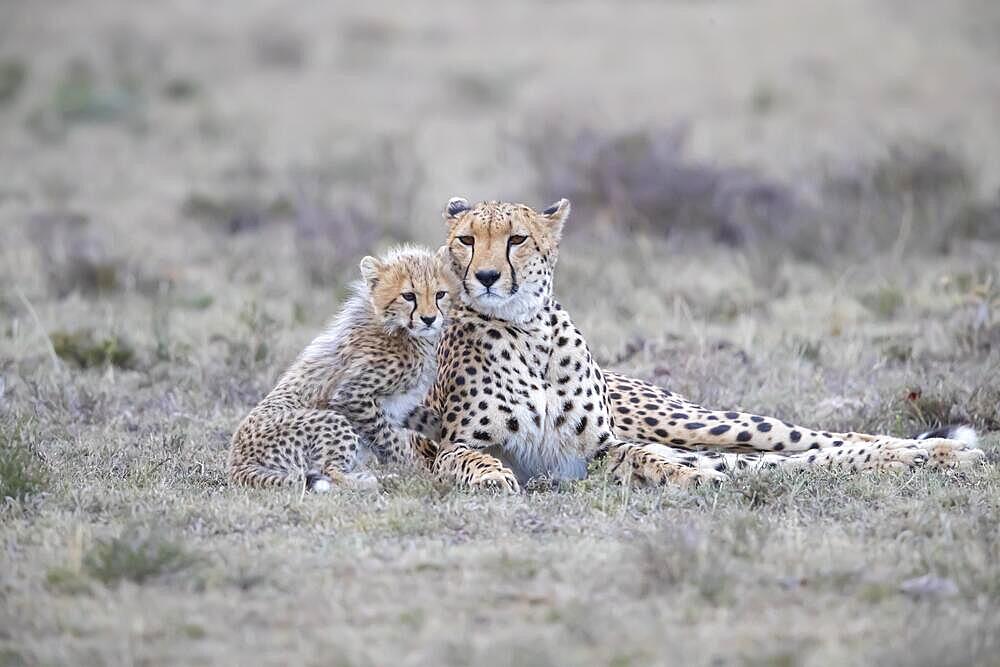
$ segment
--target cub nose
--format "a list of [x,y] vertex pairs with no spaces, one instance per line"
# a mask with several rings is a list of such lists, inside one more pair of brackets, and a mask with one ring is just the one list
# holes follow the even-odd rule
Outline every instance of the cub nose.
[[475,275],[478,280],[483,286],[488,288],[494,284],[500,277],[499,271],[490,269],[492,270],[480,270],[475,272]]
[[435,321],[437,316],[435,315],[428,316],[421,316],[420,319],[428,326],[432,325]]

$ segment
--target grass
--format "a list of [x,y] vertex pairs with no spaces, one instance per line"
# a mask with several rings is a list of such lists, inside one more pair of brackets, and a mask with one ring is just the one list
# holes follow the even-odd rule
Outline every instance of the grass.
[[131,346],[121,336],[96,337],[93,331],[85,330],[77,330],[72,332],[56,331],[49,334],[56,355],[63,360],[69,361],[82,368],[102,367],[109,365],[121,368],[133,366],[135,353]]
[[129,581],[139,584],[158,578],[179,573],[191,567],[197,561],[181,546],[156,535],[133,532],[133,533],[98,541],[86,554],[83,561],[83,569],[89,576],[109,586],[124,581]]
[[[155,298],[135,288],[61,295],[43,278],[23,286],[46,327],[107,331],[102,312],[112,312],[133,347],[135,363],[108,372],[109,355],[56,369],[17,299],[5,299],[12,320],[3,338],[6,412],[19,420],[17,480],[37,462],[24,443],[46,457],[45,477],[0,517],[10,545],[0,575],[8,604],[0,619],[0,648],[30,664],[112,660],[124,644],[135,662],[308,661],[319,651],[332,662],[373,665],[406,660],[447,664],[652,664],[666,655],[682,663],[819,664],[849,662],[910,663],[918,646],[927,664],[989,664],[1000,628],[996,523],[1000,521],[996,378],[1000,350],[990,342],[961,346],[982,303],[995,318],[988,256],[937,256],[932,273],[916,254],[892,261],[892,282],[880,271],[838,275],[821,265],[793,263],[781,270],[798,275],[793,290],[749,283],[739,268],[749,255],[727,248],[707,256],[684,256],[651,236],[633,256],[621,240],[605,239],[598,249],[570,227],[560,264],[559,289],[605,365],[652,379],[711,405],[740,406],[830,428],[910,433],[958,418],[984,429],[991,463],[972,472],[851,475],[821,471],[741,477],[716,489],[646,491],[609,487],[601,476],[508,499],[462,493],[420,474],[395,480],[377,495],[338,490],[325,497],[230,488],[224,475],[228,437],[235,424],[330,313],[335,297],[290,263],[267,280],[295,286],[295,308],[281,291],[229,286],[247,255],[212,261],[211,284],[176,281],[173,294],[212,294],[194,307],[182,298]],[[616,295],[594,295],[584,279],[599,258]],[[202,243],[275,234],[268,226],[232,237],[192,224]],[[675,279],[652,290],[644,278],[668,257]],[[296,256],[294,234],[267,249]],[[250,254],[263,265],[263,245]]]
[[26,440],[32,435],[32,426],[28,420],[10,420],[0,424],[0,500],[24,501],[46,489],[49,481],[47,469],[37,452]]
[[[617,4],[534,3],[491,8],[432,7],[405,13],[321,4],[278,14],[254,0],[241,13],[196,12],[169,0],[159,4],[21,3],[0,57],[0,152],[17,162],[0,185],[0,664],[649,665],[998,664],[1000,626],[1000,206],[988,69],[995,60],[993,2],[962,0],[977,26],[938,14],[945,5],[878,3],[638,3],[625,13]],[[231,488],[225,474],[229,438],[236,425],[335,310],[362,255],[399,241],[441,242],[440,205],[455,193],[544,204],[566,195],[575,205],[561,250],[556,289],[603,365],[660,383],[708,406],[740,407],[823,428],[908,434],[958,420],[980,428],[989,463],[973,471],[851,475],[824,471],[739,477],[717,488],[638,490],[609,486],[599,471],[578,484],[537,484],[513,499],[464,493],[418,472],[392,479],[377,494],[338,489],[326,496]],[[505,137],[538,117],[549,119],[524,155]],[[483,50],[485,22],[506,44]],[[924,41],[949,57],[917,58]],[[852,24],[852,31],[807,31],[807,27]]]

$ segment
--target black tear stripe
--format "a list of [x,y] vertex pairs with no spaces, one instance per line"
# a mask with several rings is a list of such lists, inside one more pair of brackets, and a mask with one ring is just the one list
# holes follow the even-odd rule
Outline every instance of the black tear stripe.
[[474,260],[475,249],[475,245],[471,246],[471,252],[469,261],[466,267],[464,272],[462,282],[463,288],[468,294],[467,282],[467,278],[472,264]]
[[511,285],[510,292],[512,295],[516,293],[519,288],[515,270],[510,258],[510,254],[512,246],[509,239],[508,239],[506,251],[506,259],[511,271]]
[[[412,329],[413,325],[413,316],[419,304],[419,296],[415,296],[411,310],[409,314],[409,325]],[[407,274],[411,284],[411,289],[416,290],[416,283],[413,279],[412,274],[408,269]]]

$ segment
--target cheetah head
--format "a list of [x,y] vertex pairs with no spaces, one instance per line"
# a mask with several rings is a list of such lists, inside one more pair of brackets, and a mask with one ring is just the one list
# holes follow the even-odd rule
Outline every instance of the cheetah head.
[[526,321],[535,315],[551,293],[553,272],[556,262],[561,231],[570,211],[570,201],[562,199],[539,213],[526,205],[501,202],[483,202],[473,205],[464,199],[455,197],[449,201],[443,215],[449,227],[447,246],[453,268],[460,283],[460,297],[467,305],[484,314],[510,321]]
[[439,334],[447,315],[450,302],[458,287],[448,259],[447,248],[443,247],[435,253],[422,248],[404,246],[390,251],[380,258],[368,256],[361,260],[360,270],[369,294],[375,318],[390,332],[403,331],[418,337],[433,337]]

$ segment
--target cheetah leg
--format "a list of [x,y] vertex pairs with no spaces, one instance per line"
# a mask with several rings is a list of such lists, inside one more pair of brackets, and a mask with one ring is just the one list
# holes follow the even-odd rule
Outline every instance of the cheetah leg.
[[434,461],[433,470],[439,476],[469,488],[489,490],[499,493],[519,493],[520,487],[515,474],[498,459],[490,455],[460,443],[455,443],[439,451]]
[[919,466],[936,469],[951,468],[969,468],[986,458],[982,449],[971,448],[958,441],[938,438],[916,440],[886,437],[865,436],[861,438],[852,438],[853,434],[842,434],[846,439],[844,445],[790,454],[775,467],[790,469],[819,466],[847,470],[904,470]]
[[410,448],[418,460],[425,464],[428,468],[432,468],[439,449],[439,442],[442,436],[441,420],[436,411],[425,405],[417,405],[406,418],[403,425],[410,433]]
[[[802,457],[788,467],[814,464],[821,461],[856,468],[907,467],[926,464],[936,467],[966,467],[983,458],[985,454],[961,441],[941,438],[909,439],[853,433],[833,433],[813,430],[772,418],[734,411],[711,411],[657,386],[613,373],[605,373],[612,413],[615,418],[615,432],[618,437],[689,449],[715,449],[733,453],[744,452],[804,453],[830,449],[844,452]],[[762,464],[776,461],[765,456]]]
[[432,440],[441,440],[441,423],[439,415],[429,407],[422,405],[417,405],[404,420],[403,427],[409,430],[422,435],[426,438]]
[[[815,467],[855,471],[862,470],[903,470],[922,465],[929,467],[946,467],[934,462],[957,457],[959,467],[965,467],[982,458],[981,450],[967,449],[954,452],[938,450],[932,455],[921,441],[918,446],[899,439],[889,439],[885,442],[848,442],[845,446],[784,454],[777,454],[764,452],[742,453],[669,449],[673,460],[679,460],[698,467],[704,467],[707,461],[713,462],[714,471],[737,474],[765,470],[798,470]],[[659,452],[662,445],[646,445],[647,449]],[[706,459],[692,460],[691,455],[698,455]],[[951,441],[946,441],[946,448],[951,448]]]
[[372,487],[372,477],[366,473],[353,473],[358,457],[358,437],[343,416],[328,410],[297,410],[289,412],[261,412],[251,413],[234,435],[230,457],[230,478],[235,484],[260,487],[305,485],[309,490],[326,491],[334,484],[367,488]]
[[797,461],[793,461],[790,456],[763,452],[737,453],[708,450],[698,450],[675,448],[656,443],[641,443],[642,448],[657,453],[683,465],[696,467],[701,470],[711,470],[718,473],[728,473],[777,469],[798,469],[803,466]]
[[414,463],[430,468],[438,452],[438,443],[420,433],[403,428],[393,427],[384,422],[370,434],[370,442],[380,461],[391,463]]
[[410,446],[412,450],[416,455],[417,460],[421,462],[429,468],[433,468],[433,465],[439,450],[438,442],[419,433],[410,433]]
[[[389,420],[381,406],[373,399],[365,397],[354,399],[346,399],[339,397],[338,409],[346,415],[353,427],[369,445],[380,462],[388,463],[431,462],[436,451],[436,445],[433,440],[415,431],[395,425]],[[418,415],[417,422],[421,419]]]
[[813,467],[822,467],[844,470],[903,470],[919,466],[934,468],[960,467],[966,468],[983,459],[985,454],[982,450],[971,448],[956,448],[955,441],[946,439],[910,440],[888,437],[882,438],[868,437],[864,440],[848,440],[841,446],[783,454],[766,452],[738,453],[712,451],[682,450],[654,444],[644,445],[646,449],[663,453],[673,460],[701,468],[711,465],[715,471],[730,473],[753,472],[764,470],[797,470]]

